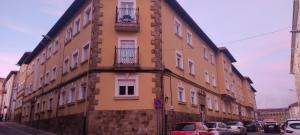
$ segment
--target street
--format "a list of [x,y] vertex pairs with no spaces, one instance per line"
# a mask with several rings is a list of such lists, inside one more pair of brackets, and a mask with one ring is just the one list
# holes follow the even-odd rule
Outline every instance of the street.
[[56,135],[51,133],[50,133],[39,130],[26,126],[18,124],[11,122],[0,122],[0,135]]
[[255,133],[251,132],[246,135],[283,135],[283,133],[279,134],[273,133],[269,133],[257,132]]

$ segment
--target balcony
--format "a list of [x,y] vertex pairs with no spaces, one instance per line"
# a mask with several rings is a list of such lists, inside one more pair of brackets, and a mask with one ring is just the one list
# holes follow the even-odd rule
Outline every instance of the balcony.
[[138,32],[140,28],[139,21],[139,9],[137,8],[118,8],[117,6],[116,10],[115,27],[116,31],[134,32]]
[[223,100],[228,101],[235,101],[236,99],[234,93],[231,91],[226,91],[222,93],[221,96]]
[[137,68],[139,65],[139,48],[115,48],[115,58],[114,63],[115,67],[120,68]]

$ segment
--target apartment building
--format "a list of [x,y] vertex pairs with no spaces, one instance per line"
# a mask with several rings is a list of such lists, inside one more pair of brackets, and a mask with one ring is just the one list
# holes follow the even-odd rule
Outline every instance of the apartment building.
[[[250,96],[252,80],[242,75],[231,63],[237,62],[225,47],[218,48],[175,0],[75,0],[63,15],[31,53],[24,54],[18,63],[20,70],[27,70],[20,74],[19,80],[25,84],[24,88],[19,88],[17,94],[17,112],[21,122],[27,124],[61,134],[81,134],[85,132],[92,134],[165,134],[174,127],[175,123],[186,121],[198,121],[253,120],[247,114],[247,109],[254,100],[255,96]],[[242,118],[241,114],[246,114]]]
[[297,94],[298,100],[298,104],[300,104],[300,65],[299,60],[300,62],[300,58],[299,39],[300,41],[299,37],[300,27],[299,29],[300,20],[299,22],[300,16],[300,12],[299,8],[300,4],[299,0],[294,0],[293,7],[293,16],[292,27],[291,34],[292,32],[291,47],[291,58],[290,71],[291,73],[294,77],[295,83],[295,87]]
[[4,92],[4,84],[5,78],[0,78],[0,119],[1,121],[3,117],[2,110],[2,104]]
[[18,82],[16,81],[18,77],[18,71],[11,71],[8,75],[4,81],[3,85],[3,87],[4,85],[2,98],[1,105],[0,109],[1,107],[2,120],[5,120],[3,121],[14,119],[15,108],[16,90],[16,86]]
[[271,108],[269,109],[257,109],[258,119],[264,121],[268,121],[272,120],[273,121],[277,121],[278,123],[282,123],[286,121],[289,117],[288,108]]
[[289,119],[300,119],[300,114],[298,102],[294,103],[290,105],[289,105],[288,109],[289,115]]

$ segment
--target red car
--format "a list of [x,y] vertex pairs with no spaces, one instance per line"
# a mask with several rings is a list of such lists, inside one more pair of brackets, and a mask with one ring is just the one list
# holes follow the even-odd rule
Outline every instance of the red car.
[[180,123],[176,124],[175,129],[174,131],[171,131],[169,135],[211,135],[213,134],[209,132],[207,127],[201,122],[188,122],[184,123]]

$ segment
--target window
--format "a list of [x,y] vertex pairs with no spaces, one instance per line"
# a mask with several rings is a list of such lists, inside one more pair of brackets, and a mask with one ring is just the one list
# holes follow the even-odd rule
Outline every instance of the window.
[[209,84],[210,83],[210,79],[208,71],[206,71],[205,70],[204,75],[205,82]]
[[208,109],[213,109],[212,106],[212,100],[210,95],[207,95],[207,105]]
[[188,61],[189,72],[191,75],[195,75],[195,68],[194,61],[190,59]]
[[123,97],[138,96],[138,81],[137,77],[120,77],[116,78],[116,91],[115,96]]
[[87,62],[89,57],[90,45],[90,43],[85,44],[82,48],[82,52],[81,63]]
[[46,86],[49,82],[49,78],[50,76],[49,72],[46,72],[45,79],[44,81],[45,83]]
[[225,82],[225,86],[226,90],[230,90],[230,88],[228,80],[226,78]]
[[62,92],[61,93],[59,101],[59,105],[61,106],[64,105],[65,101],[66,96],[65,98],[66,95],[64,91]]
[[215,74],[211,74],[211,83],[215,88],[217,84],[216,82],[216,79]]
[[177,19],[175,17],[175,33],[176,35],[181,37],[182,36],[181,29],[181,22]]
[[217,97],[214,98],[214,103],[215,111],[219,111],[219,106]]
[[83,24],[85,27],[88,23],[89,25],[89,23],[92,19],[92,9],[90,4],[85,10],[84,13]]
[[203,50],[204,56],[204,57],[207,61],[208,59],[208,50],[205,46],[204,48],[204,52]]
[[41,61],[41,65],[45,63],[46,59],[46,52],[43,52],[42,55]]
[[191,46],[192,46],[192,41],[193,43],[192,38],[192,33],[188,31],[187,32],[187,44]]
[[72,69],[76,68],[78,64],[78,60],[79,56],[78,50],[77,49],[74,53],[73,51],[71,63],[71,67]]
[[52,54],[52,45],[51,43],[48,47],[47,54],[47,59],[50,59]]
[[76,93],[76,89],[75,88],[71,88],[71,90],[69,92],[69,101],[68,99],[69,102],[67,103],[71,103],[75,102],[76,96],[75,91]]
[[40,76],[39,85],[40,89],[44,84],[44,80],[43,76]]
[[183,69],[183,57],[182,53],[181,53],[178,51],[176,51],[176,67],[181,68],[179,69]]
[[195,90],[193,88],[190,92],[191,99],[191,103],[192,105],[196,105],[197,103],[197,94]]
[[215,57],[214,53],[211,53],[211,64],[215,65]]
[[38,101],[37,103],[35,112],[38,113],[39,113],[40,109],[40,103]]
[[57,39],[54,41],[53,48],[53,54],[56,54],[60,48],[59,39]]
[[225,104],[223,100],[222,102],[222,112],[225,113],[226,111]]
[[49,99],[48,106],[48,110],[52,110],[53,102],[53,98],[51,96]]
[[72,37],[72,27],[69,27],[66,32],[65,35],[65,41],[64,39],[66,45],[68,43],[71,41]]
[[136,39],[129,39],[125,40],[127,39],[123,39],[119,40],[118,57],[118,61],[117,59],[118,64],[135,64],[137,62],[137,58],[136,53],[137,55],[136,49],[137,51],[136,46]]
[[80,16],[74,21],[73,30],[73,36],[77,35],[80,31],[81,24],[80,21]]
[[68,72],[69,68],[69,58],[67,57],[65,57],[63,65],[63,74],[66,74]]
[[43,113],[46,107],[46,101],[43,101],[42,103],[41,110]]
[[79,93],[78,98],[80,100],[82,100],[86,98],[86,93],[87,87],[86,83],[84,83],[80,85]]
[[178,86],[178,101],[181,102],[185,102],[185,94],[184,87],[182,86]]
[[55,65],[52,69],[51,76],[51,81],[52,81],[56,80],[57,74],[57,67]]

